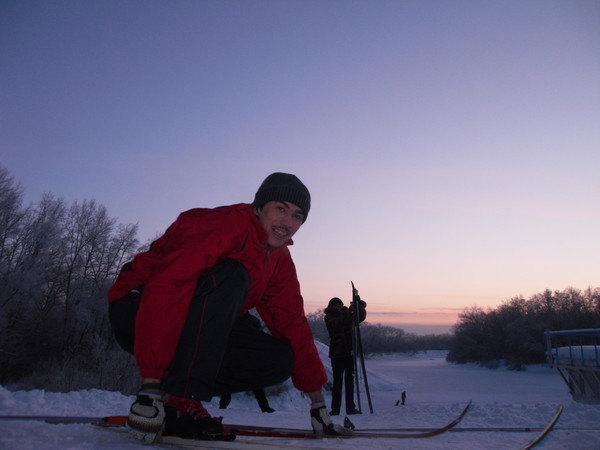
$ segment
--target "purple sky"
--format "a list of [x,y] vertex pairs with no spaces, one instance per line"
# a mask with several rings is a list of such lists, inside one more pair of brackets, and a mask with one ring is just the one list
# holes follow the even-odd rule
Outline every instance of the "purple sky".
[[545,289],[600,287],[600,3],[596,1],[192,1],[4,1],[0,4],[0,161],[25,188],[27,202],[37,202],[45,191],[68,200],[95,199],[122,223],[139,223],[142,241],[159,234],[185,209],[251,201],[260,182],[272,171],[294,172],[308,185],[314,199],[310,217],[295,239],[294,253],[308,312],[323,308],[333,295],[349,301],[351,279],[370,306],[370,322],[453,323],[457,313],[469,306],[494,306],[517,295],[530,296]]

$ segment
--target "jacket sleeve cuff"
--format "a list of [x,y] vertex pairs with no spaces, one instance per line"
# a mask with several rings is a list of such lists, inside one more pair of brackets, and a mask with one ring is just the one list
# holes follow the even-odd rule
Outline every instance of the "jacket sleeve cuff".
[[140,368],[140,374],[142,378],[152,378],[163,379],[165,374],[165,370],[163,369],[151,368]]

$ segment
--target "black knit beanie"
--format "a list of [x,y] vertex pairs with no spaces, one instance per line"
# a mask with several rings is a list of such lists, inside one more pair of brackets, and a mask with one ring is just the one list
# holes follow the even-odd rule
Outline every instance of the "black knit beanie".
[[336,297],[335,297],[331,299],[328,304],[328,308],[338,305],[338,304],[343,306],[343,302],[340,298]]
[[304,221],[306,221],[310,208],[311,199],[309,191],[306,187],[295,175],[285,173],[277,172],[268,176],[263,182],[256,193],[252,206],[256,208],[260,208],[269,201],[279,201],[292,203],[302,209],[304,216]]

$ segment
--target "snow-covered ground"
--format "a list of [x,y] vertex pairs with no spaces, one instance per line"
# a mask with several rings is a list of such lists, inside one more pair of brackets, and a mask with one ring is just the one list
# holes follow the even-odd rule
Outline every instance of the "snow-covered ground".
[[[491,370],[472,365],[451,365],[445,361],[443,352],[428,352],[415,355],[386,355],[367,359],[368,379],[374,411],[371,415],[363,392],[362,399],[363,415],[349,416],[358,429],[383,428],[432,427],[444,425],[457,415],[472,398],[473,403],[468,414],[457,428],[474,427],[545,427],[561,403],[565,409],[555,428],[536,448],[577,450],[600,449],[600,405],[585,405],[573,402],[564,383],[556,370],[540,366],[529,366],[526,371],[516,372],[503,369]],[[124,449],[149,448],[118,431],[98,428],[83,424],[57,425],[27,421],[1,420],[0,425],[0,449]],[[132,399],[118,393],[94,390],[60,394],[41,391],[9,391],[0,387],[0,415],[72,415],[101,416],[115,414],[126,414]],[[536,436],[535,432],[465,431],[447,433],[432,438],[396,440],[392,439],[314,440],[285,440],[285,445],[315,448],[356,449],[520,449]],[[218,398],[206,405],[212,415],[223,415],[225,422],[243,424],[260,424],[299,428],[309,428],[308,400],[293,390],[268,399],[276,412],[269,414],[260,412],[253,397],[245,394],[235,394],[227,410],[218,410]],[[406,405],[396,405],[403,390],[407,393]],[[274,442],[263,438],[260,442]],[[594,431],[578,431],[586,428]]]

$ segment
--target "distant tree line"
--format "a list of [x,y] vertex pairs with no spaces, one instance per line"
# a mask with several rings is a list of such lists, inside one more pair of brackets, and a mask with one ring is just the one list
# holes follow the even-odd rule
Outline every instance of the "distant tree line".
[[[422,336],[409,333],[400,328],[378,324],[371,324],[368,322],[362,322],[360,326],[361,341],[364,354],[375,354],[401,352],[411,352],[427,350],[449,350],[452,337],[451,334],[427,335]],[[307,318],[316,339],[324,344],[329,345],[329,336],[324,321],[324,310],[320,310],[316,312],[307,314]]]
[[498,367],[502,362],[512,369],[519,370],[525,364],[545,363],[545,350],[544,331],[595,328],[600,328],[600,288],[590,287],[583,292],[574,288],[568,288],[563,291],[553,291],[547,290],[528,299],[517,297],[506,301],[496,309],[485,310],[475,307],[465,309],[454,328],[454,335],[447,358],[448,362],[461,363],[473,362],[488,367]]

